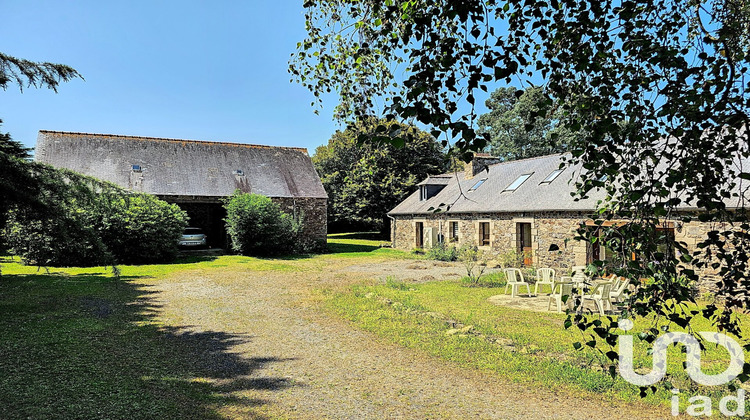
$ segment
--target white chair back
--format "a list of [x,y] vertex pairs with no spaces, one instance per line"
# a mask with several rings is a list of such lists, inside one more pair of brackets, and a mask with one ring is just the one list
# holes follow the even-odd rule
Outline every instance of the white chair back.
[[618,290],[622,282],[621,277],[615,276],[614,275],[611,277],[612,285],[612,290],[614,291]]
[[505,271],[507,283],[511,284],[514,283],[520,283],[524,282],[523,275],[520,269],[514,268],[506,268]]
[[619,295],[623,293],[629,285],[630,283],[630,279],[628,278],[621,277],[621,282],[618,286],[614,291]]
[[612,283],[607,282],[603,283],[597,283],[592,290],[591,295],[596,297],[601,298],[609,299],[610,293],[611,293]]
[[550,268],[539,268],[536,275],[537,277],[537,281],[539,282],[550,283],[554,282],[555,276],[555,270]]
[[572,269],[572,275],[571,275],[575,281],[582,281],[580,282],[587,280],[587,276],[585,273],[586,266],[573,266]]

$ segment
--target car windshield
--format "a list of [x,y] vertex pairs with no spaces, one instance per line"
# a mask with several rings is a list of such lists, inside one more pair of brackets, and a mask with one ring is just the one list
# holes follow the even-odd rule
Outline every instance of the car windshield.
[[202,234],[202,230],[199,228],[186,228],[184,232],[184,234],[189,235]]

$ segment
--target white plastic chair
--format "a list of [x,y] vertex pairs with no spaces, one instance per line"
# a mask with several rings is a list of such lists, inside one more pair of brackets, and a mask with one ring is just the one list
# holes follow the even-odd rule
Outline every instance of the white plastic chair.
[[586,283],[589,280],[585,273],[586,266],[572,266],[572,276],[564,276],[559,279],[562,281],[566,281],[573,282],[575,288],[582,292]]
[[506,294],[509,286],[511,289],[511,297],[515,297],[518,295],[518,291],[520,287],[525,286],[527,289],[528,295],[531,296],[530,285],[524,281],[523,275],[520,269],[514,268],[506,268],[504,271],[506,276],[507,284],[506,282],[505,292]]
[[573,283],[569,282],[555,281],[552,287],[552,293],[549,295],[548,308],[549,311],[554,301],[557,307],[557,312],[562,314],[563,296],[567,296],[566,305],[570,308],[572,308],[573,302]]
[[582,310],[586,300],[592,300],[596,305],[599,310],[600,315],[605,316],[605,310],[611,310],[612,306],[610,298],[612,282],[603,282],[601,283],[596,283],[589,294],[583,294],[581,297],[581,308]]
[[540,285],[548,285],[552,288],[550,294],[554,291],[555,277],[555,270],[550,268],[538,268],[536,275],[536,279],[534,295],[538,295],[538,290]]
[[615,288],[614,284],[610,296],[610,300],[616,302],[620,302],[624,300],[627,296],[628,292],[628,287],[630,283],[630,279],[625,278],[621,276],[620,282]]

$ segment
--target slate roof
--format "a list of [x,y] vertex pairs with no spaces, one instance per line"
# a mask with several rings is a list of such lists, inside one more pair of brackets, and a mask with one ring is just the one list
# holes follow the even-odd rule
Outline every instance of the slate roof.
[[[114,183],[122,187],[158,195],[220,197],[231,195],[238,188],[244,191],[275,197],[328,198],[324,188],[305,148],[278,147],[244,144],[100,134],[49,131],[41,130],[38,136],[36,151],[37,161],[68,169]],[[141,172],[133,171],[133,165],[140,165]]]
[[[549,183],[542,183],[553,171],[559,168],[563,154],[558,154],[488,165],[488,171],[480,172],[472,178],[466,180],[464,172],[445,174],[430,177],[418,185],[432,184],[443,185],[446,179],[450,180],[441,191],[427,200],[420,201],[419,190],[412,194],[390,211],[388,215],[431,215],[435,212],[430,208],[437,208],[441,204],[450,205],[449,214],[466,213],[538,212],[547,211],[592,211],[596,209],[597,201],[606,197],[604,190],[590,191],[588,199],[576,201],[571,194],[575,189],[575,179],[580,175],[581,166],[569,166],[555,179]],[[529,178],[514,191],[503,191],[522,174],[532,174]],[[733,208],[738,206],[738,198],[725,201],[728,207]],[[475,191],[469,191],[479,180],[486,179]],[[680,209],[689,210],[696,208],[684,203]],[[742,162],[745,168],[750,168],[750,162],[745,158]],[[748,189],[748,184],[745,180],[743,189]],[[747,191],[744,191],[746,197],[750,198]],[[440,182],[430,182],[434,178]],[[738,187],[734,192],[740,192]]]

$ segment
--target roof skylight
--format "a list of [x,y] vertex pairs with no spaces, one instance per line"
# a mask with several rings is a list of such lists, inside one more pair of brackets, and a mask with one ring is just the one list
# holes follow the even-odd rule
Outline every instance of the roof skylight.
[[520,187],[533,173],[527,173],[529,174],[525,174],[521,175],[515,180],[507,187],[503,190],[503,192],[510,191],[514,191]]
[[477,189],[488,179],[486,178],[482,178],[484,179],[481,179],[472,186],[469,190],[469,192],[475,191]]
[[565,169],[556,169],[547,176],[540,184],[550,183],[556,179],[564,170]]

